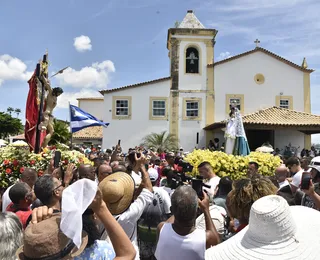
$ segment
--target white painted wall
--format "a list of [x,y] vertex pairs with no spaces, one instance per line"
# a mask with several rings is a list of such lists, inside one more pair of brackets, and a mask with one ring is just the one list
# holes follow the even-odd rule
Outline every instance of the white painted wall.
[[104,106],[104,101],[102,100],[79,100],[79,108],[80,108],[86,112],[96,117],[97,119],[102,120],[103,120],[103,115],[105,111],[103,110]]
[[[149,105],[150,101],[149,97],[169,97],[171,80],[167,80],[162,82],[118,91],[107,94],[104,97],[104,104],[103,108],[104,114],[103,120],[106,122],[111,122],[109,126],[103,130],[103,149],[110,148],[115,145],[120,138],[121,141],[121,145],[124,151],[141,143],[143,137],[153,132],[158,133],[165,131],[169,131],[169,120],[149,120]],[[132,96],[132,107],[131,120],[113,120],[112,117],[112,96]]]
[[[226,110],[226,94],[244,94],[244,114],[253,113],[260,109],[266,108],[271,106],[275,106],[275,98],[282,92],[284,96],[293,96],[293,109],[299,111],[304,111],[303,74],[304,73],[280,61],[261,52],[257,52],[214,67],[215,105],[215,120],[220,121],[227,118]],[[259,73],[263,74],[265,78],[264,84],[259,85],[255,83],[254,76]]]
[[299,147],[301,147],[297,150],[300,151],[304,148],[304,134],[298,131],[290,130],[276,130],[275,133],[275,146],[274,148],[284,149],[290,142],[291,144],[291,145],[297,148]]

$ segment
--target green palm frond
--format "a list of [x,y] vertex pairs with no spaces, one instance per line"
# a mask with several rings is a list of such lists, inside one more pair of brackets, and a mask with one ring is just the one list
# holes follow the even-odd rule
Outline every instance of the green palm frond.
[[158,152],[170,151],[174,151],[178,149],[178,140],[175,135],[168,133],[166,132],[168,131],[164,131],[160,133],[152,133],[144,137],[141,145],[149,149],[153,148]]

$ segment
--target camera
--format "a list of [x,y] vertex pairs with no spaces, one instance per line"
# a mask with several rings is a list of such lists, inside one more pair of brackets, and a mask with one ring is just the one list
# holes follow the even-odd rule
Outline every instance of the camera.
[[192,172],[193,168],[193,166],[188,162],[181,159],[180,161],[179,159],[178,166],[180,166],[182,168],[182,172],[184,173],[188,172]]

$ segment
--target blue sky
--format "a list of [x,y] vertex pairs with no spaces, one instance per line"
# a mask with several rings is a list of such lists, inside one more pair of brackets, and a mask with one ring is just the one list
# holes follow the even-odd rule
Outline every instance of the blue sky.
[[86,1],[82,0],[30,1],[0,0],[0,81],[0,111],[6,110],[9,106],[23,110],[20,119],[24,118],[25,104],[28,89],[27,80],[46,49],[49,49],[50,71],[52,73],[66,66],[71,66],[70,70],[51,81],[53,86],[61,86],[65,92],[59,101],[58,107],[54,113],[57,118],[67,119],[68,113],[66,108],[69,100],[73,103],[77,97],[100,95],[96,90],[117,87],[162,77],[169,76],[169,63],[166,39],[168,28],[173,27],[175,22],[183,19],[187,10],[192,9],[200,21],[208,28],[214,28],[219,31],[216,38],[215,53],[216,60],[237,54],[254,48],[254,39],[259,38],[263,47],[298,64],[306,57],[309,67],[317,70],[311,75],[312,113],[320,114],[320,38],[320,1],[316,0],[201,0],[104,0]]

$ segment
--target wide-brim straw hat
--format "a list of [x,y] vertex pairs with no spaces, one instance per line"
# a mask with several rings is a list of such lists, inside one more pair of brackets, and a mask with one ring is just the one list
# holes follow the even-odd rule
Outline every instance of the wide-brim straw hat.
[[54,214],[51,218],[47,219],[35,224],[31,224],[25,229],[23,246],[22,246],[17,250],[16,255],[17,259],[26,260],[34,259],[32,260],[43,259],[72,259],[75,257],[80,255],[85,249],[88,242],[88,237],[86,233],[82,231],[82,242],[80,248],[77,248],[73,243],[68,237],[64,235],[60,229],[61,215],[59,212],[58,214]]
[[135,183],[133,179],[129,174],[122,172],[117,172],[106,177],[99,185],[99,187],[102,193],[103,198],[109,210],[113,215],[117,215],[122,213],[128,209],[131,204],[133,200],[135,187]]
[[320,212],[310,208],[302,206],[289,206],[285,199],[276,195],[270,195],[259,199],[253,204],[250,212],[249,225],[237,234],[221,244],[207,250],[205,259],[224,260],[230,259],[245,260],[282,260],[286,259],[295,260],[311,260],[320,259],[320,238],[319,234],[320,224]]

